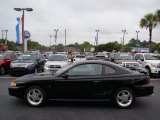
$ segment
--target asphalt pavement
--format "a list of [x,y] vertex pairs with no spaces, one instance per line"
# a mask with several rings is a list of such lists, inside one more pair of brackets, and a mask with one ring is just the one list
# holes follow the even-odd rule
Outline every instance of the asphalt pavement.
[[8,75],[3,75],[5,76],[0,76],[0,120],[159,120],[160,118],[160,112],[159,114],[160,108],[160,78],[157,78],[151,79],[151,85],[152,83],[155,87],[154,91],[154,95],[147,97],[137,98],[132,108],[128,109],[118,109],[113,106],[112,106],[111,102],[84,102],[62,101],[49,101],[45,106],[38,108],[34,108],[27,105],[24,101],[8,95],[8,88],[10,85],[11,81],[15,79],[17,77],[12,77]]

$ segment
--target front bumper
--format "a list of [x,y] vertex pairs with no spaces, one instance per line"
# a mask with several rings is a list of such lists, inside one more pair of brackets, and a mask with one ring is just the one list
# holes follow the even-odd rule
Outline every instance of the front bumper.
[[151,73],[155,74],[159,74],[160,72],[160,68],[153,68],[152,66],[151,71]]
[[135,86],[134,89],[136,97],[148,96],[153,94],[154,90],[154,86],[150,84],[145,84],[147,85],[143,85]]
[[10,71],[11,74],[14,75],[22,75],[29,74],[34,72],[34,69],[31,69],[19,67],[14,67],[16,68],[11,68]]
[[21,87],[23,86],[19,87],[10,87],[8,88],[9,94],[10,96],[14,96],[22,98],[24,95],[24,91],[25,87]]

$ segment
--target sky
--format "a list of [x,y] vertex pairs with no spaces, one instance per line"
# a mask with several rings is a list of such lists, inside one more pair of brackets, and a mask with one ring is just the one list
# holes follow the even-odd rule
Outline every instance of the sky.
[[[116,41],[120,43],[123,36],[122,30],[126,30],[128,34],[125,34],[125,44],[132,38],[136,38],[136,31],[140,31],[139,34],[139,38],[141,41],[149,39],[149,35],[148,30],[140,28],[139,25],[140,19],[144,17],[145,14],[149,13],[153,13],[160,8],[160,0],[0,0],[0,30],[8,30],[8,40],[16,42],[16,34],[15,27],[17,23],[16,18],[22,16],[22,12],[14,11],[14,8],[33,8],[33,12],[25,12],[25,30],[29,31],[31,35],[31,40],[36,41],[43,45],[48,46],[50,45],[50,39],[53,46],[55,43],[55,29],[58,29],[57,36],[57,44],[61,43],[64,44],[65,38],[65,28],[66,30],[66,34],[67,44],[71,44],[76,42],[81,43],[87,41],[94,45],[95,43],[96,30],[99,30],[98,37],[98,44],[104,44],[104,43]],[[152,38],[154,42],[160,42],[160,25],[153,30],[153,34]],[[1,31],[0,38],[3,36]]]

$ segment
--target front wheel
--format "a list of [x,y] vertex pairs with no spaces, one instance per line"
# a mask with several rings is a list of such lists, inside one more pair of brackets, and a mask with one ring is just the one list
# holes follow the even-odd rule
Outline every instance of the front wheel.
[[129,88],[125,87],[119,89],[115,92],[114,96],[113,101],[116,107],[122,108],[125,109],[123,108],[128,108],[132,106],[135,100],[135,96],[133,91]]
[[25,99],[29,105],[34,106],[32,107],[36,107],[40,106],[44,104],[46,100],[46,94],[44,90],[42,88],[38,86],[32,86],[30,87],[29,87],[25,93]]

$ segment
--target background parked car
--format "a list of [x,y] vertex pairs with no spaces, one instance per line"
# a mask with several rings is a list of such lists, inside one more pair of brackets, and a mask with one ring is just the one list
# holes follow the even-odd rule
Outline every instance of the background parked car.
[[45,68],[44,66],[46,72],[47,71],[53,71],[54,72],[63,67],[67,65],[68,64],[68,60],[67,55],[63,54],[51,54],[48,59],[46,63],[45,64]]
[[94,60],[95,58],[94,53],[90,52],[86,53],[86,59],[89,60]]
[[23,54],[18,57],[17,60],[11,62],[10,69],[11,67],[10,74],[13,75],[18,75],[18,76],[31,73],[36,73],[40,71],[42,71],[43,73],[44,69],[44,65],[46,61],[43,55],[39,53],[25,53],[27,54]]
[[122,66],[127,68],[138,67],[142,67],[140,63],[136,61],[136,59],[129,53],[111,53],[110,56],[109,61],[110,59],[110,61]]
[[144,67],[148,70],[150,75],[155,75],[160,76],[160,61],[159,57],[156,56],[156,54],[150,53],[136,53],[135,55],[135,59],[140,63],[141,63],[143,67]]
[[0,74],[2,75],[6,73],[6,72],[10,70],[10,65],[11,61],[15,60],[17,57],[14,53],[9,53],[5,54],[0,54]]
[[102,52],[100,52],[95,55],[95,60],[104,60],[108,61],[109,59],[107,54]]
[[86,60],[86,58],[85,54],[76,54],[74,58],[75,63],[77,61],[81,61]]

